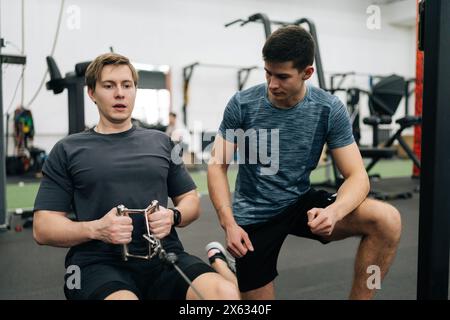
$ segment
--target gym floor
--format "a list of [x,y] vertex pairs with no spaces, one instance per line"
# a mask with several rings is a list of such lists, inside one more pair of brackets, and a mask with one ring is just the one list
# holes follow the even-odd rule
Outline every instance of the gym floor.
[[[280,274],[276,280],[276,294],[278,299],[344,300],[348,295],[352,278],[354,256],[359,242],[358,238],[352,238],[325,245],[311,240],[289,236],[283,246],[279,258],[278,270]],[[2,257],[0,261],[0,299],[65,299],[63,292],[64,258],[67,250],[37,245],[32,238],[32,230],[26,227],[22,232],[8,231],[0,234],[0,250]],[[401,212],[403,220],[403,231],[398,253],[390,271],[377,294],[376,299],[391,300],[416,299],[418,239],[419,193],[414,193],[411,199],[390,201]],[[224,234],[218,223],[217,218],[208,196],[201,196],[202,214],[200,219],[187,228],[178,230],[180,237],[187,251],[207,261],[204,246],[211,241],[224,241]],[[402,190],[413,191],[419,182],[410,178],[388,178],[371,184],[373,189],[380,189],[385,192]]]

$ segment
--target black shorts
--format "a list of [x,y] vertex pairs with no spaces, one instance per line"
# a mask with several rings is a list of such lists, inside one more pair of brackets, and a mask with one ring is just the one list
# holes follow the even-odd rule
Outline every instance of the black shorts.
[[262,287],[272,281],[278,275],[277,268],[277,259],[282,245],[285,239],[289,234],[317,240],[324,244],[329,243],[317,235],[313,234],[307,224],[308,220],[307,215],[307,211],[314,207],[319,208],[324,208],[331,204],[335,201],[335,195],[322,190],[317,191],[312,189],[305,194],[301,196],[297,202],[287,208],[281,213],[268,221],[261,223],[241,226],[248,234],[254,248],[253,252],[248,251],[245,256],[236,260],[236,273],[240,291],[244,292]]
[[[76,288],[70,289],[67,286],[68,275],[66,275],[66,283],[64,287],[64,291],[67,299],[73,300],[87,299],[91,300],[104,299],[114,292],[121,290],[128,290],[132,292],[140,299],[163,300],[185,300],[189,285],[178,273],[173,266],[165,264],[155,256],[156,261],[149,261],[138,259],[131,259],[128,261],[117,260],[88,265],[80,268],[81,289]],[[188,278],[192,281],[202,274],[209,272],[215,272],[210,266],[200,259],[184,252],[178,254],[177,266],[185,273]]]

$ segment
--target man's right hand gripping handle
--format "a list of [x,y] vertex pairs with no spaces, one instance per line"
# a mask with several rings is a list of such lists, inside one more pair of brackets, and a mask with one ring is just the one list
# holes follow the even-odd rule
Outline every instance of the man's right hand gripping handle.
[[116,206],[106,214],[100,219],[96,221],[96,231],[95,238],[104,242],[114,244],[127,244],[131,242],[132,231],[133,229],[132,220],[128,215],[120,216],[119,217]]

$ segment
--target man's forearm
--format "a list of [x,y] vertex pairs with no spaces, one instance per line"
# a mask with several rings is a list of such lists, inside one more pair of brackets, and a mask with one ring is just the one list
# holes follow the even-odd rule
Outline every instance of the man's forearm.
[[210,164],[208,167],[208,188],[210,197],[218,215],[221,226],[224,228],[228,225],[236,223],[232,212],[232,208],[231,195],[228,181],[226,173],[226,167],[220,164]]
[[33,225],[33,234],[36,242],[43,245],[47,245],[59,247],[71,247],[86,242],[95,238],[95,221],[77,222],[71,220],[63,215],[46,212],[38,212],[34,214]]
[[178,227],[184,227],[188,225],[197,219],[199,215],[199,198],[196,194],[194,195],[188,195],[184,197],[178,202],[176,206],[181,213],[181,221]]
[[370,189],[370,183],[366,171],[358,175],[348,177],[341,186],[338,191],[336,200],[330,207],[334,208],[338,214],[339,221],[343,218],[348,214],[358,207],[367,196]]

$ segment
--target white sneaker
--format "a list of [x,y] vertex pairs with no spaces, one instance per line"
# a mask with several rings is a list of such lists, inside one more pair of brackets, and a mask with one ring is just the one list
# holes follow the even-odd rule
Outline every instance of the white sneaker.
[[221,243],[214,241],[209,243],[205,246],[206,253],[207,251],[207,254],[210,250],[215,249],[219,250],[219,252],[208,258],[211,264],[216,258],[219,258],[226,262],[228,266],[234,273],[236,272],[235,263],[235,258],[225,250]]

